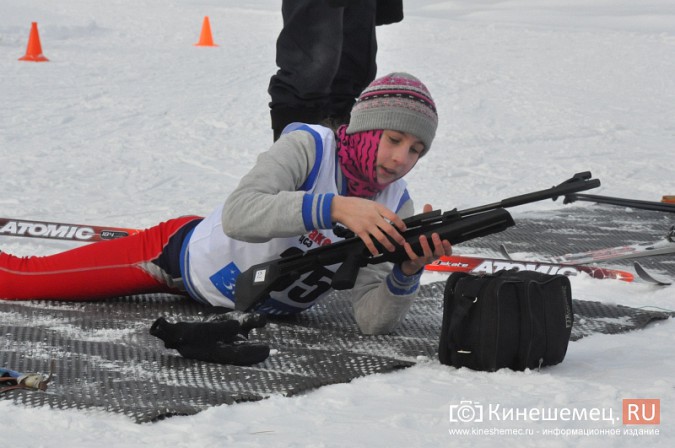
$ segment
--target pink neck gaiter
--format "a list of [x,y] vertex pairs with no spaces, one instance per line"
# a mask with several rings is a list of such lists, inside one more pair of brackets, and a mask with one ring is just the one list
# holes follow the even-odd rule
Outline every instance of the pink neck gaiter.
[[358,132],[350,135],[346,133],[347,125],[343,125],[337,131],[338,160],[343,173],[347,179],[347,188],[350,196],[369,198],[374,196],[387,186],[378,184],[377,179],[376,167],[377,153],[380,140],[383,134],[383,130],[373,130]]

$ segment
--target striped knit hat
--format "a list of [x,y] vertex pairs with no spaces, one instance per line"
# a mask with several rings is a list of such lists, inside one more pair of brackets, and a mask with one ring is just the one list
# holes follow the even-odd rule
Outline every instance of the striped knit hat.
[[411,134],[422,140],[425,146],[424,153],[428,152],[435,135],[438,123],[438,118],[435,104],[426,86],[417,78],[407,73],[391,73],[373,81],[362,93],[352,109],[347,133],[351,134],[362,131],[380,129],[390,129]]

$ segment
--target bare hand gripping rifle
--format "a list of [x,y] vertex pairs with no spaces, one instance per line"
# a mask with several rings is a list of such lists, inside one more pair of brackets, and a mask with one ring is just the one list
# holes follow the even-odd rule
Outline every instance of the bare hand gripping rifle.
[[[339,290],[349,289],[354,286],[359,269],[363,266],[385,262],[399,263],[408,259],[403,247],[399,246],[394,252],[389,252],[376,242],[380,254],[373,256],[368,250],[362,240],[351,232],[343,228],[341,234],[336,230],[337,236],[347,236],[343,241],[324,246],[299,254],[281,258],[253,266],[240,274],[237,279],[235,289],[235,309],[241,311],[251,311],[266,298],[271,291],[284,290],[292,281],[305,273],[313,271],[318,266],[330,266],[338,263],[342,263],[332,277],[330,286],[334,289]],[[421,252],[419,237],[424,234],[429,239],[433,233],[438,233],[441,239],[446,239],[453,245],[476,238],[500,232],[515,224],[511,216],[504,208],[521,205],[546,199],[556,199],[567,194],[588,190],[600,186],[599,179],[591,179],[591,172],[582,172],[554,187],[513,197],[494,203],[461,211],[455,209],[444,212],[437,210],[413,216],[404,220],[408,229],[401,234],[417,253]]]

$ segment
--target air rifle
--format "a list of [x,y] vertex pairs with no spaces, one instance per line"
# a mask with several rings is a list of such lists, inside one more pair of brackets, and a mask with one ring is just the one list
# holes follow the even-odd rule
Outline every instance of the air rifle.
[[[330,266],[338,263],[342,263],[331,278],[331,288],[338,290],[350,289],[354,286],[359,269],[363,266],[385,262],[399,263],[409,258],[401,245],[393,252],[389,252],[376,242],[379,255],[372,255],[361,239],[348,230],[343,228],[341,233],[336,230],[336,234],[347,236],[344,240],[299,254],[289,256],[252,266],[237,277],[235,289],[235,309],[242,311],[254,310],[272,291],[285,289],[292,280],[299,278],[303,274],[315,270],[317,266]],[[420,253],[419,236],[424,235],[428,238],[434,233],[454,244],[500,232],[516,224],[505,208],[548,199],[556,199],[561,196],[598,187],[601,182],[597,179],[591,179],[591,172],[582,172],[554,187],[513,197],[494,203],[461,211],[455,209],[444,212],[437,210],[413,216],[404,220],[407,228],[401,235],[409,242],[416,253]]]

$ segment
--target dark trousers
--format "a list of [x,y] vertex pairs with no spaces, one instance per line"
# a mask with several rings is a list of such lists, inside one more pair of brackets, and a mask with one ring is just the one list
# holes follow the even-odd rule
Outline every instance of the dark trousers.
[[276,60],[279,70],[270,80],[269,88],[272,125],[276,135],[288,124],[295,121],[316,123],[328,117],[342,118],[347,117],[355,100],[365,87],[375,78],[377,45],[375,28],[376,0],[353,2],[344,7],[329,6],[327,0],[286,0],[281,4],[284,25],[277,41]]

